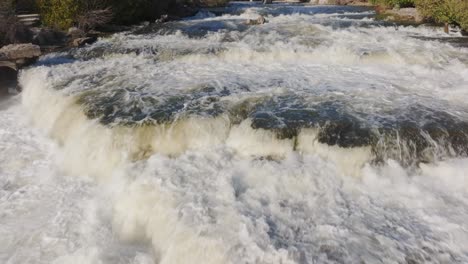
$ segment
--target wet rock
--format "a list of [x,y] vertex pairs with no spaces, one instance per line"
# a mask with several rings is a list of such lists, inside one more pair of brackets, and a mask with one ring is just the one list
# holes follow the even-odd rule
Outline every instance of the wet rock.
[[16,88],[17,86],[17,74],[16,65],[10,62],[4,61],[0,61],[0,95],[3,95],[8,94],[10,88]]
[[171,21],[180,20],[180,18],[175,16],[171,16],[167,14],[163,14],[165,15],[161,15],[161,17],[154,22],[159,23],[165,23]]
[[8,93],[8,89],[17,89],[17,72],[18,68],[34,63],[41,54],[39,46],[31,44],[12,44],[4,47],[0,49],[0,85],[1,93]]
[[165,15],[161,15],[161,17],[155,21],[155,23],[160,24],[172,21],[177,21],[181,20],[181,17],[175,15],[163,14]]
[[82,38],[86,37],[86,33],[82,30],[78,28],[74,27],[73,27],[68,30],[67,36],[71,38],[71,39],[75,39]]
[[73,40],[72,42],[72,46],[75,47],[82,47],[88,44],[92,44],[97,41],[97,38],[95,37],[86,37],[82,38],[78,38]]
[[86,116],[91,119],[98,119],[104,125],[114,124],[127,125],[131,126],[137,123],[158,124],[170,123],[181,117],[188,116],[206,116],[215,117],[225,112],[224,107],[220,102],[220,96],[223,96],[223,92],[207,87],[202,87],[186,93],[180,93],[176,95],[166,96],[162,98],[155,97],[150,94],[141,95],[138,101],[128,100],[130,93],[139,93],[138,89],[128,88],[115,90],[111,92],[107,91],[88,91],[80,96],[78,103],[83,106]]
[[101,37],[106,36],[106,33],[100,31],[94,30],[90,30],[86,33],[86,37],[95,37],[97,38]]
[[249,25],[261,25],[266,23],[267,22],[265,18],[263,16],[259,16],[256,20],[252,20],[250,19],[246,21],[246,24]]
[[262,3],[265,4],[272,4],[273,2],[273,0],[263,0]]
[[109,33],[116,33],[126,31],[128,31],[132,29],[130,26],[117,25],[113,24],[104,24],[106,25],[101,25],[96,29],[102,32]]
[[318,137],[319,142],[332,146],[336,145],[345,148],[360,147],[367,146],[371,145],[372,141],[372,136],[370,130],[362,127],[360,123],[355,119],[348,117],[344,117],[346,118],[335,120],[332,122],[328,122],[323,126],[320,129]]
[[3,57],[11,61],[27,59],[33,59],[37,58],[41,55],[41,51],[39,46],[30,43],[28,44],[13,44],[5,46],[2,48],[0,50],[1,57]]
[[40,28],[35,28],[37,29],[32,29],[35,31],[33,39],[33,43],[40,46],[60,46],[64,45],[66,37],[65,33],[50,29],[44,28],[38,29]]
[[416,166],[421,162],[425,163],[449,157],[468,156],[468,122],[460,120],[444,112],[431,109],[419,105],[407,111],[397,110],[391,115],[398,117],[394,119],[378,118],[370,122],[365,120],[372,120],[367,113],[356,113],[344,103],[337,101],[323,102],[316,104],[307,103],[294,96],[280,96],[256,102],[255,106],[243,107],[244,111],[248,111],[247,115],[252,121],[252,129],[264,129],[274,132],[279,139],[292,139],[298,136],[301,130],[305,128],[313,128],[318,130],[317,141],[323,144],[345,148],[364,147],[370,147],[374,156],[374,162],[379,163],[391,159],[398,161],[402,165],[407,167]]
[[164,23],[169,21],[169,17],[166,13],[165,15],[163,15],[158,19],[154,22],[156,23]]

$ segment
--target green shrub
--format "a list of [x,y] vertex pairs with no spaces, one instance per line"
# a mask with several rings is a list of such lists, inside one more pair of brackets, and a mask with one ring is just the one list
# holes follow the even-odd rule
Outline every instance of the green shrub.
[[437,22],[441,23],[445,23],[457,25],[464,29],[464,30],[468,30],[468,0],[416,0],[417,7],[423,16],[427,18],[433,19]]
[[[97,14],[100,12],[91,12],[99,10],[112,10],[113,16],[113,22],[121,24],[130,24],[142,21],[154,20],[164,14],[173,12],[177,14],[177,9],[184,5],[209,7],[216,6],[221,6],[226,4],[229,0],[36,0],[45,24],[61,29],[65,29],[73,25],[83,24],[81,21],[85,18],[89,18],[92,14]],[[94,21],[97,16],[92,16]]]
[[42,19],[45,24],[61,29],[66,29],[73,25],[77,24],[92,11],[101,10],[111,10],[114,14],[113,18],[115,23],[124,24],[131,24],[141,21],[154,19],[167,12],[171,5],[176,3],[176,0],[36,0],[41,13]]
[[64,29],[68,28],[73,25],[79,10],[79,0],[37,0],[38,7],[41,13],[41,17],[44,23],[55,28]]
[[152,4],[161,1],[141,0],[120,0],[116,1],[106,0],[99,0],[95,1],[91,0],[36,0],[41,13],[42,20],[46,25],[61,29],[66,29],[74,25],[80,24],[82,19],[88,15],[91,11],[100,10],[112,10],[115,15],[115,22],[120,23],[132,23],[150,18],[150,16],[154,10]]

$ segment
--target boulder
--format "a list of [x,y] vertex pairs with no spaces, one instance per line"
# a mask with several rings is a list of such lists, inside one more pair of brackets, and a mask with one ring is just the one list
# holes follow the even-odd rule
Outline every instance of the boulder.
[[82,30],[78,28],[74,27],[73,27],[68,30],[67,36],[71,38],[71,39],[75,39],[82,38],[86,37],[86,33]]
[[261,25],[266,23],[267,22],[265,18],[262,16],[260,16],[255,20],[250,19],[246,21],[246,24],[249,25]]
[[4,46],[4,47],[0,49],[0,57],[3,57],[11,61],[27,59],[33,59],[37,58],[41,55],[41,51],[39,46],[30,43],[26,44],[15,44]]
[[56,31],[51,29],[41,28],[36,28],[35,31],[33,39],[33,43],[37,45],[44,46],[60,46],[64,45],[66,36],[63,32]]
[[85,37],[83,38],[78,38],[73,40],[72,42],[72,46],[75,47],[82,47],[86,45],[87,44],[91,44],[97,41],[97,38],[95,37]]

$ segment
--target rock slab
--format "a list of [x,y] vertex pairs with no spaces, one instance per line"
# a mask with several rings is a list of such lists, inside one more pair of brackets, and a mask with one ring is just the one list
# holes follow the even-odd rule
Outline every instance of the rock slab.
[[0,58],[11,61],[26,59],[34,59],[40,56],[41,55],[41,51],[39,46],[35,45],[28,43],[30,44],[13,44],[5,46],[4,47],[0,49]]

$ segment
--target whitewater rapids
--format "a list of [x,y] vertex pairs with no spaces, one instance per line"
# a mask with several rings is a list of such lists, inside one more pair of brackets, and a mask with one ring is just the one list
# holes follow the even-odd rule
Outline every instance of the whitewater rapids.
[[[468,56],[467,39],[456,33],[447,36],[440,28],[403,26],[375,21],[373,11],[366,8],[288,4],[260,5],[252,3],[232,3],[227,8],[201,12],[193,17],[164,24],[151,24],[105,38],[85,48],[45,56],[34,66],[21,72],[22,95],[0,101],[0,263],[175,263],[468,263],[468,255]],[[248,27],[244,22],[262,14],[269,23]]]

